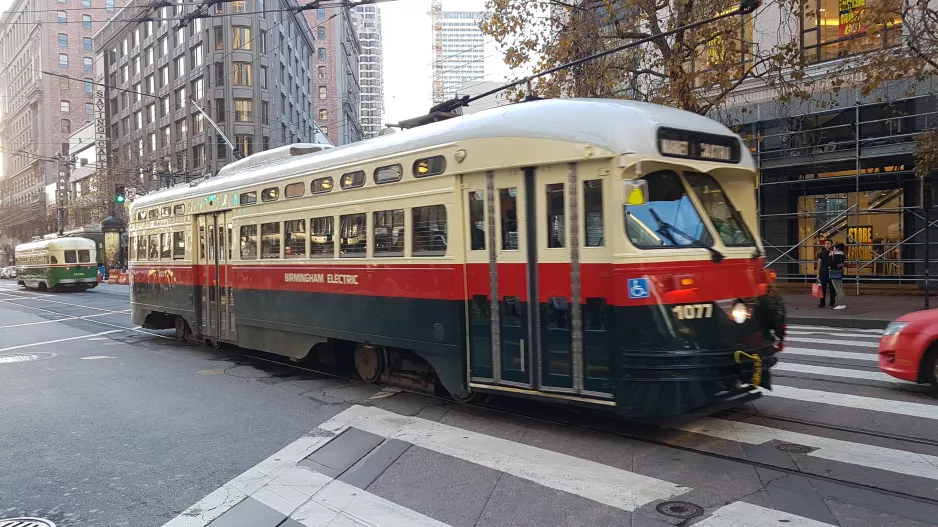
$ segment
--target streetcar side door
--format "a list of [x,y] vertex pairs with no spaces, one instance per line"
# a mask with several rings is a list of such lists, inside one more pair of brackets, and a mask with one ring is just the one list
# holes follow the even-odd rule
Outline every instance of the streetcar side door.
[[233,340],[234,336],[232,320],[233,316],[228,259],[231,234],[231,227],[227,217],[230,213],[218,212],[202,215],[198,217],[200,292],[199,323],[202,337],[213,340]]

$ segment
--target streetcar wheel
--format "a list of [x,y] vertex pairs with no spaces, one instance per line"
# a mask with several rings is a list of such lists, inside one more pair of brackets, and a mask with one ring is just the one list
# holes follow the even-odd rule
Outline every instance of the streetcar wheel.
[[180,340],[185,340],[191,333],[189,329],[188,324],[185,319],[181,316],[176,315],[175,320],[175,333],[176,337]]
[[48,291],[48,288],[46,283],[44,282],[40,282],[38,285],[38,290],[44,292]]
[[384,368],[383,354],[379,348],[359,344],[355,350],[355,365],[356,371],[362,380],[369,383],[374,383],[378,381]]
[[481,399],[482,395],[480,392],[475,392],[467,390],[458,394],[450,394],[451,398],[455,401],[462,404],[473,404],[477,402]]

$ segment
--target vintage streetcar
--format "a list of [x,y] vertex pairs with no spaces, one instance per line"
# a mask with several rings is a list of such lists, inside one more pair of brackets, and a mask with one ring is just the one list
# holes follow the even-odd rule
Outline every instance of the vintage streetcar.
[[347,360],[363,379],[444,391],[461,401],[483,392],[610,408],[627,418],[664,419],[752,400],[770,385],[770,371],[784,334],[784,311],[771,295],[757,230],[754,161],[738,136],[713,120],[687,112],[645,103],[596,99],[558,99],[520,103],[335,148],[303,143],[259,153],[226,166],[216,177],[141,197],[132,204],[130,235],[133,322],[148,328],[176,328],[177,337],[248,348],[323,363]]
[[96,245],[93,240],[77,237],[66,237],[41,240],[15,246],[16,271],[17,283],[25,287],[41,290],[75,290],[82,291],[98,286],[98,274]]

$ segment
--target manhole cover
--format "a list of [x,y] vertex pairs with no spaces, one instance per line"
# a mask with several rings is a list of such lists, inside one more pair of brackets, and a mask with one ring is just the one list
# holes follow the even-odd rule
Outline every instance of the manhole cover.
[[[22,362],[36,360],[40,358],[36,355],[26,354],[20,355],[0,355],[0,364],[7,363]],[[6,527],[6,526],[0,523],[0,527]]]
[[655,509],[660,513],[666,516],[684,519],[694,518],[703,514],[703,509],[699,506],[690,502],[676,501],[670,501],[659,504]]
[[20,517],[22,518],[16,518],[0,519],[0,527],[55,527],[55,524],[49,520],[38,518]]
[[813,448],[806,446],[797,444],[787,443],[783,443],[776,446],[777,449],[784,452],[789,453],[797,453],[802,454],[812,452]]

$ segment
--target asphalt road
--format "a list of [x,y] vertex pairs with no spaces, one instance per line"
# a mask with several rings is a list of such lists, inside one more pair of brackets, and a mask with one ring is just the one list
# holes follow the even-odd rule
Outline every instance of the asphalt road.
[[11,281],[0,281],[0,519],[21,516],[48,518],[60,526],[146,527],[315,526],[636,526],[695,525],[711,527],[783,525],[900,526],[938,525],[938,399],[924,388],[884,377],[875,366],[877,332],[793,326],[784,359],[774,371],[777,388],[749,406],[670,429],[655,429],[545,405],[495,399],[474,407],[289,368],[232,351],[179,342],[167,332],[141,330],[130,325],[127,286],[104,285],[87,293],[56,294],[23,291]]

